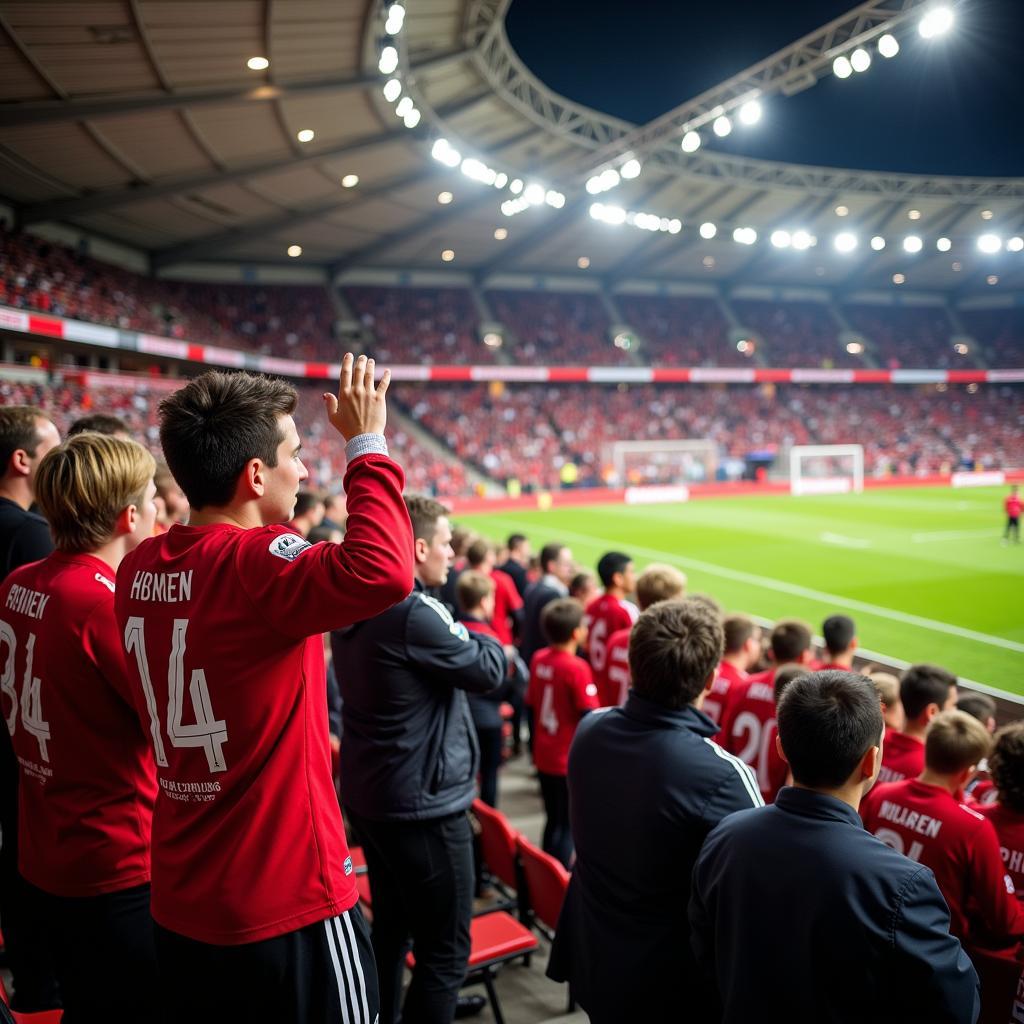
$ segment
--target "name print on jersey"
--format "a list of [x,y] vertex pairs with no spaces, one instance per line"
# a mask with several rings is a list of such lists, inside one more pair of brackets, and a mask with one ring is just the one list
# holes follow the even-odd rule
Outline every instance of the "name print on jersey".
[[132,581],[131,598],[144,601],[181,602],[192,600],[192,569],[180,572],[164,573],[145,571],[137,571]]
[[6,607],[34,619],[42,619],[46,606],[50,599],[49,595],[15,584],[11,586],[6,603]]

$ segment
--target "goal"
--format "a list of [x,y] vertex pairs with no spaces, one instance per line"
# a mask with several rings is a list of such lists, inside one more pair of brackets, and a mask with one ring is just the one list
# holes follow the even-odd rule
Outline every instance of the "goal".
[[685,484],[715,480],[718,461],[717,445],[712,441],[704,438],[672,441],[614,441],[607,446],[607,460],[614,474],[614,483],[619,486],[652,486]]
[[864,464],[863,445],[821,445],[817,446],[793,446],[790,451],[790,491],[795,495],[859,492],[863,490]]

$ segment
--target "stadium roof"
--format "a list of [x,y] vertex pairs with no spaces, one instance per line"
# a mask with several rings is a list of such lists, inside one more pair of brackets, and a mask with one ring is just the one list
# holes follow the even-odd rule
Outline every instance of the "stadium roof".
[[[1024,233],[1024,179],[926,177],[773,163],[715,151],[712,125],[719,106],[735,120],[741,104],[755,95],[785,97],[832,73],[834,57],[915,31],[925,0],[872,0],[749,69],[641,127],[578,105],[552,92],[525,67],[508,41],[503,20],[510,0],[410,0],[403,20],[384,3],[361,0],[71,0],[0,0],[0,191],[25,225],[56,220],[149,251],[155,268],[210,261],[289,263],[288,246],[302,246],[299,261],[341,270],[368,267],[457,269],[485,277],[504,272],[548,273],[614,282],[632,278],[825,286],[838,289],[888,286],[897,270],[915,288],[980,291],[994,272],[1002,290],[1024,287],[1024,252],[979,253],[976,240],[985,231],[1005,242]],[[634,155],[643,172],[606,193],[589,194],[585,185],[596,171],[619,168]],[[772,232],[800,229],[818,241],[805,251],[780,253],[767,242]],[[593,203],[644,215],[647,228],[599,222],[590,215]],[[432,156],[453,152],[493,184],[484,184]],[[542,183],[539,203],[505,217],[501,204],[519,205],[533,183]],[[705,144],[689,154],[679,147],[682,134],[697,127]],[[857,236],[854,252],[836,253],[832,239],[843,230]],[[754,228],[758,241],[748,246],[733,241],[734,228]],[[921,253],[908,256],[901,243],[911,233],[924,241]],[[382,74],[381,54],[394,45],[396,70]],[[704,221],[716,224],[716,238],[703,239],[697,230]],[[389,102],[381,89],[393,77],[401,91]],[[249,70],[252,57],[268,58],[267,69]],[[869,238],[885,237],[884,251],[871,251]]]

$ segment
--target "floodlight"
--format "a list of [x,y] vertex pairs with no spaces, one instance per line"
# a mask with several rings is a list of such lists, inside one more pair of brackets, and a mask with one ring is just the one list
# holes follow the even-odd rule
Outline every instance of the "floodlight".
[[952,10],[945,6],[938,6],[931,9],[923,16],[918,26],[920,35],[926,39],[936,38],[948,32],[953,27],[954,19]]
[[257,71],[266,70],[269,66],[270,63],[268,58],[261,56],[254,56],[247,61],[247,67],[251,70]]
[[839,56],[834,59],[832,66],[833,73],[840,79],[845,79],[851,77],[853,70],[850,60],[845,56]]
[[881,236],[872,236],[870,244],[872,249],[875,251],[880,251],[884,249],[886,245],[885,239]]
[[403,120],[406,127],[410,129],[415,128],[421,120],[421,114],[419,110],[414,107],[405,115]]
[[814,239],[807,230],[800,229],[792,233],[791,241],[792,247],[800,251],[808,250],[814,243]]
[[856,249],[858,242],[856,235],[851,232],[840,232],[834,237],[833,244],[837,252],[844,254],[848,254]]
[[620,172],[622,178],[629,179],[635,179],[641,174],[642,166],[639,160],[632,158],[622,165]]
[[980,236],[977,241],[977,247],[982,253],[989,254],[997,253],[1002,247],[1002,241],[999,236],[989,233]]
[[950,239],[946,237],[940,237],[936,242],[936,247],[939,252],[946,252],[950,251],[952,244]]
[[903,243],[904,251],[910,254],[915,254],[920,252],[923,246],[923,243],[920,237],[915,235],[909,235],[904,238]]
[[402,89],[401,83],[396,77],[388,80],[383,88],[383,93],[386,100],[393,103],[401,95]]
[[714,238],[717,232],[717,228],[715,224],[711,222],[705,222],[700,225],[699,232],[700,235],[703,239],[708,240]]
[[863,48],[858,48],[850,55],[850,63],[853,70],[859,73],[866,71],[870,67],[871,61],[871,57],[869,52]]
[[409,111],[413,109],[414,104],[412,98],[408,96],[404,96],[398,103],[395,108],[395,113],[400,117],[404,117]]
[[725,115],[721,115],[713,121],[713,130],[716,135],[723,138],[729,135],[732,130],[732,123],[729,117]]
[[791,245],[791,235],[789,231],[781,229],[774,230],[770,237],[770,242],[772,246],[782,249],[787,248]]
[[695,131],[691,130],[685,133],[680,144],[682,150],[687,153],[692,153],[699,149],[702,141],[699,133]]
[[739,112],[739,119],[743,124],[748,126],[756,124],[762,118],[762,108],[760,103],[756,100],[750,100],[742,105]]
[[1010,252],[1021,252],[1024,248],[1024,238],[1018,236],[1014,236],[1006,241],[1006,249]]
[[884,58],[891,58],[896,56],[899,52],[900,48],[897,39],[892,35],[887,33],[878,39],[877,46],[879,54]]
[[379,71],[383,74],[390,75],[397,69],[399,61],[399,57],[397,49],[393,46],[384,46],[381,52],[378,65]]

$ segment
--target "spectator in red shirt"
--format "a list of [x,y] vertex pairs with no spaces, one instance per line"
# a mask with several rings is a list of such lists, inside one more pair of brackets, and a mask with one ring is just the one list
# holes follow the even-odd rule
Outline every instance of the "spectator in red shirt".
[[542,628],[550,644],[536,653],[531,662],[527,701],[534,713],[533,755],[539,776],[546,815],[542,847],[568,868],[572,860],[573,846],[569,820],[567,776],[569,749],[579,721],[587,712],[599,707],[597,691],[588,664],[577,656],[577,649],[587,640],[582,606],[570,597],[550,602],[542,612]]
[[900,696],[906,719],[903,731],[887,730],[883,747],[883,759],[879,777],[880,782],[891,782],[917,777],[924,768],[924,748],[925,734],[932,719],[941,711],[955,709],[957,701],[956,677],[944,668],[927,664],[917,664],[907,669],[900,682]]
[[607,645],[612,634],[621,629],[631,627],[638,617],[637,607],[625,597],[634,592],[636,583],[634,566],[631,557],[621,552],[607,552],[598,562],[597,571],[605,592],[586,605],[587,642],[586,649],[602,705],[606,706],[615,704],[617,694],[610,689],[607,673],[608,662]]
[[761,655],[762,629],[746,615],[735,614],[724,618],[723,626],[725,642],[724,652],[714,684],[705,697],[703,711],[717,724],[721,724],[734,685],[746,683],[750,669],[756,665]]
[[1022,507],[1022,503],[1017,485],[1012,485],[1009,496],[1005,499],[1004,506],[1007,517],[1007,522],[1003,537],[1003,543],[1006,544],[1012,534],[1015,543],[1020,544],[1020,530],[1019,523]]
[[829,660],[817,670],[853,671],[853,660],[858,644],[854,621],[850,617],[843,615],[832,615],[823,622],[823,636]]
[[866,797],[860,809],[866,829],[895,849],[931,869],[951,911],[950,931],[963,941],[993,949],[1015,948],[1024,932],[1024,909],[1016,898],[1012,879],[1006,874],[997,835],[992,823],[974,809],[960,802],[959,794],[979,763],[991,750],[991,738],[982,724],[962,711],[950,710],[935,716],[928,729],[925,744],[925,768],[919,777],[876,786]]
[[1013,881],[1018,900],[1024,900],[1024,722],[1016,722],[1001,729],[996,735],[993,749],[988,762],[997,797],[996,802],[972,805],[972,809],[984,815],[995,828],[1005,869]]
[[18,855],[20,872],[31,888],[34,915],[42,925],[53,953],[66,1019],[131,1024],[158,1021],[157,974],[150,903],[150,829],[157,784],[148,738],[134,711],[121,636],[114,615],[114,574],[125,554],[151,535],[156,517],[153,457],[136,442],[88,433],[68,440],[42,460],[36,479],[36,496],[48,521],[57,550],[43,560],[14,570],[0,589],[10,679],[26,680],[19,700],[6,715],[20,769]]
[[489,577],[494,584],[493,613],[490,623],[497,638],[506,647],[513,643],[514,635],[519,633],[523,602],[512,578],[505,572],[495,567],[496,553],[493,545],[484,538],[477,538],[469,546],[466,551],[467,570],[475,571]]
[[[639,608],[642,612],[655,603],[666,600],[684,598],[688,579],[681,571],[667,564],[650,563],[637,579],[636,591]],[[607,672],[609,694],[614,698],[613,705],[622,706],[626,701],[631,684],[631,672],[629,662],[629,640],[632,630],[632,626],[618,630],[612,634],[607,645]]]

